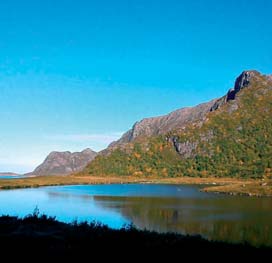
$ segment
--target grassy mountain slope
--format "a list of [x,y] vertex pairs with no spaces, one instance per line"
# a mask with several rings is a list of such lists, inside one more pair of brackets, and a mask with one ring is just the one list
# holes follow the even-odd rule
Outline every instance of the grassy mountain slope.
[[230,176],[234,177],[255,178],[270,177],[272,173],[272,83],[271,76],[265,76],[255,71],[246,71],[236,80],[235,88],[229,91],[227,95],[218,100],[205,115],[202,119],[190,122],[180,129],[172,130],[158,136],[140,137],[114,148],[109,154],[99,156],[86,167],[85,172],[91,175],[122,175],[175,177],[182,176],[198,176],[202,177],[215,176],[221,177]]

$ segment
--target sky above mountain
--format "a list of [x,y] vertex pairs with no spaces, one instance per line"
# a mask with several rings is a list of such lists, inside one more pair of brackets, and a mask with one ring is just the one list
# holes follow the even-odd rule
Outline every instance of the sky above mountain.
[[272,51],[272,21],[271,17],[272,1],[268,0],[237,1],[233,0],[216,1],[142,0],[135,1],[109,0],[76,1],[62,0],[10,0],[0,2],[0,119],[1,123],[0,136],[0,171],[26,172],[32,170],[52,150],[61,150],[79,151],[88,147],[97,150],[101,150],[131,127],[135,121],[145,117],[161,115],[181,107],[194,105],[224,95],[233,84],[235,78],[243,69],[256,69],[265,73],[271,73]]

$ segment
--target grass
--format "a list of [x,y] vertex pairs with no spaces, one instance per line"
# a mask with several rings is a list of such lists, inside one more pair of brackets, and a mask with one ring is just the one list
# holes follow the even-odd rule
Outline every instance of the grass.
[[35,187],[65,185],[75,185],[84,184],[88,185],[101,184],[112,184],[135,183],[173,184],[190,184],[207,185],[201,191],[222,193],[239,194],[254,196],[272,196],[272,179],[242,179],[234,178],[200,177],[183,177],[167,178],[160,177],[124,176],[91,176],[80,174],[81,175],[59,176],[44,176],[14,179],[0,179],[0,189],[34,188]]
[[15,179],[0,179],[0,189],[5,189],[28,188],[32,188],[44,186],[70,185],[91,184],[96,184],[131,183],[133,182],[138,183],[148,181],[148,179],[143,179],[128,177],[107,177],[99,176],[101,177],[81,176],[76,176],[70,175],[72,176],[41,176],[25,178]]
[[[138,230],[132,226],[125,226],[119,230],[115,230],[101,224],[94,222],[89,223],[85,222],[81,223],[76,222],[69,224],[56,221],[55,218],[40,215],[36,212],[24,218],[5,216],[0,217],[0,243],[1,257],[5,258],[7,255],[9,260],[14,258],[25,259],[29,260],[34,259],[38,261],[46,259],[78,259],[80,258],[91,259],[98,255],[100,260],[101,258],[117,256],[119,260],[123,257],[128,260],[140,257],[144,254],[153,258],[166,255],[168,259],[178,256],[180,257],[189,256],[193,258],[201,253],[202,257],[206,255],[210,259],[217,254],[228,257],[241,255],[245,258],[255,256],[262,256],[271,254],[272,248],[256,248],[246,244],[234,244],[222,242],[209,241],[199,236],[191,236],[172,233],[161,234],[154,232]],[[192,253],[192,251],[198,251],[198,253]]]
[[272,195],[272,181],[271,179],[267,180],[263,179],[263,180],[244,180],[239,181],[239,180],[225,184],[221,185],[215,185],[203,188],[202,190],[208,192],[224,193],[228,194],[237,195],[260,196],[258,197],[264,196],[271,197]]

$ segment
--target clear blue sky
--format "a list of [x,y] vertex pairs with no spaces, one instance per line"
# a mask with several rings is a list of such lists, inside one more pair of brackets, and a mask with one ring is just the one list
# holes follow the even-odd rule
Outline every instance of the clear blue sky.
[[205,0],[164,0],[114,0],[76,0],[72,1],[66,0],[10,0],[0,2],[0,152],[0,171],[10,170],[20,172],[27,172],[44,159],[51,150],[69,150],[74,151],[89,147],[99,150],[132,126],[135,121],[146,117],[160,115],[181,107],[194,105],[222,95],[231,87],[236,76],[244,69],[256,69],[266,73],[271,73],[272,51],[272,1],[268,0]]

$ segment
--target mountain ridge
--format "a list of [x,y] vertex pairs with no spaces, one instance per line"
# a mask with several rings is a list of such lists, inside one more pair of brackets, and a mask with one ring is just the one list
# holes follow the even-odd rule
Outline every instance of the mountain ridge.
[[257,70],[247,70],[242,72],[240,76],[238,76],[235,82],[234,88],[229,89],[229,90],[224,96],[190,107],[184,107],[173,111],[165,115],[154,117],[143,118],[143,119],[134,123],[133,127],[123,134],[121,138],[117,141],[113,142],[109,145],[109,149],[118,147],[124,143],[128,143],[134,141],[138,137],[144,136],[147,137],[164,134],[170,131],[177,129],[182,129],[190,123],[198,121],[204,120],[207,113],[216,110],[228,102],[235,99],[236,94],[242,89],[247,86],[252,75],[260,74]]

